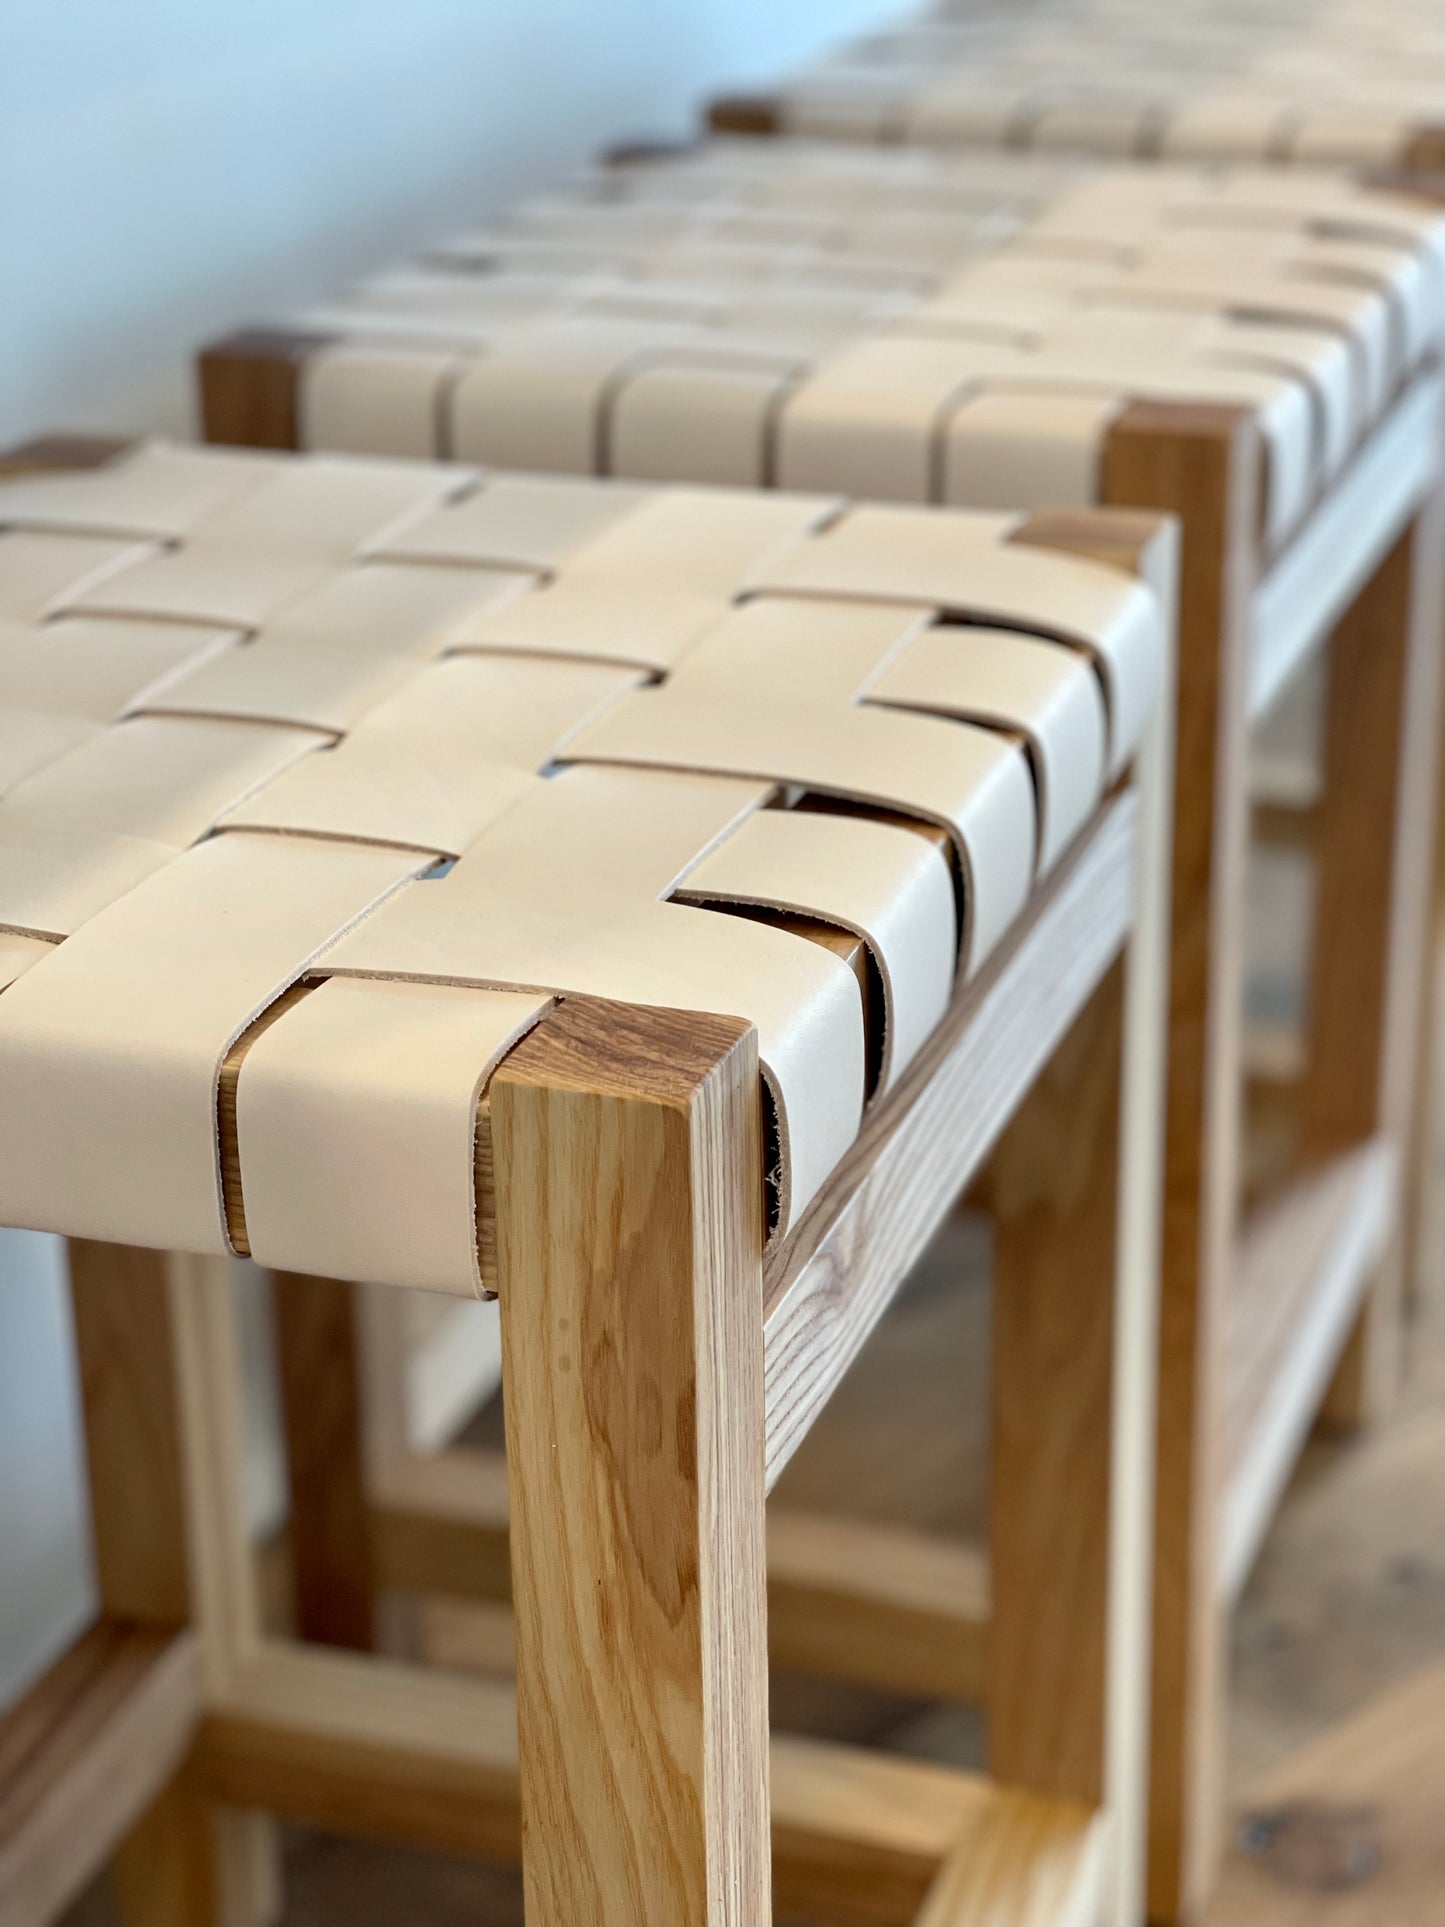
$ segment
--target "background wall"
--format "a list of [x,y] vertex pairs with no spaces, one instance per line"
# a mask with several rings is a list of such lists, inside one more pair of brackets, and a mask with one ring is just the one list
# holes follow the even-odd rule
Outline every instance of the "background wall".
[[[182,0],[0,0],[0,445],[52,427],[190,429],[189,351],[206,336],[315,297],[428,237],[442,235],[629,135],[686,131],[700,99],[726,85],[763,81],[838,38],[898,11],[883,0]],[[87,1567],[61,1255],[47,1240],[0,1232],[0,1702],[71,1635],[88,1610]]]

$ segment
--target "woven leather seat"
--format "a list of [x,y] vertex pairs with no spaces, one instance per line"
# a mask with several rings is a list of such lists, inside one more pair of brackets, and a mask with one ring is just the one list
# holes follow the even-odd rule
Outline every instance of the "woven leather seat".
[[1277,544],[1299,525],[1437,343],[1445,307],[1445,223],[1412,199],[1311,177],[1133,168],[1077,176],[1054,163],[737,142],[712,144],[676,160],[598,174],[298,320],[306,342],[297,402],[300,445],[458,458],[572,472],[848,490],[884,499],[1008,508],[1096,501],[1102,443],[1129,399],[1238,405],[1255,411],[1269,450],[1265,534]]
[[[422,464],[44,443],[0,464],[0,1220],[68,1232],[101,1618],[8,1715],[0,1912],[45,1927],[109,1858],[136,1920],[260,1919],[274,1903],[272,1816],[522,1863],[529,1920],[699,1921],[729,1885],[737,1921],[828,1917],[853,1884],[881,1927],[987,1906],[1006,1920],[1136,1917],[1143,1804],[1103,1770],[1141,1752],[1143,1644],[1115,1637],[1116,1603],[1143,1613],[1147,1433],[1160,1183],[1173,531],[1155,517],[969,515],[703,488],[670,491]],[[931,1689],[895,1541],[789,1528],[765,1556],[765,1498],[955,1199],[987,1164],[1003,1175],[993,1397],[1012,1417],[993,1456],[996,1626],[995,1775],[926,1766],[768,1731],[766,1616],[807,1569],[806,1652],[819,1601],[865,1592],[844,1676]],[[486,1573],[515,1616],[517,1689],[372,1657],[366,1592],[385,1504],[362,1487],[353,1280],[471,1294],[495,1284],[505,1343],[507,1464],[459,1460],[467,1524],[435,1514],[465,1591]],[[187,1254],[250,1252],[271,1268],[285,1406],[299,1640],[262,1622],[246,1506],[230,1267]],[[969,1554],[924,1542],[931,1636],[955,1673],[976,1674],[989,1607]],[[1031,1750],[1038,1668],[1069,1681],[1069,1778]],[[326,1604],[355,1615],[339,1643],[314,1622],[316,1556]]]
[[[1428,886],[1439,624],[1434,600],[1445,228],[1424,184],[1385,189],[1303,170],[1064,163],[1058,156],[755,139],[711,141],[665,159],[647,151],[440,247],[282,329],[221,342],[201,360],[208,433],[219,441],[436,454],[635,480],[722,481],[1000,511],[1098,505],[1176,514],[1182,529],[1170,1064],[1153,1727],[1151,1918],[1202,1909],[1212,1873],[1220,1633],[1338,1362],[1335,1415],[1361,1417],[1388,1398],[1398,1327],[1392,1226],[1410,1233],[1393,1174],[1412,1153],[1421,903]],[[1307,828],[1316,877],[1303,1036],[1240,1036],[1250,732],[1312,662],[1328,669],[1321,776]]]
[[834,499],[630,489],[399,463],[281,459],[150,446],[86,474],[18,478],[0,486],[1,956],[0,1220],[118,1241],[200,1251],[248,1250],[273,1266],[463,1292],[479,1287],[473,1147],[479,1079],[559,992],[738,1015],[756,1023],[775,1125],[774,1229],[792,1225],[855,1137],[867,1102],[896,1085],[964,977],[977,972],[1137,748],[1158,685],[1163,638],[1154,596],[1123,573],[1010,543],[1011,520],[853,507]]
[[1104,153],[1388,166],[1437,165],[1445,113],[1445,29],[1429,4],[1392,5],[1387,16],[1354,0],[1277,0],[1262,6],[1216,6],[1207,0],[1163,10],[1142,0],[1068,0],[1060,6],[945,6],[936,17],[861,42],[787,84],[774,109],[779,124],[793,131],[852,138],[1067,149]]

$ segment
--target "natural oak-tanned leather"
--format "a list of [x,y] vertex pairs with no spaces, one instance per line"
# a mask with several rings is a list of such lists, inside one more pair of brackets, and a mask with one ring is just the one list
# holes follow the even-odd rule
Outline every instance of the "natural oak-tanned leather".
[[[1122,572],[1016,542],[1017,517],[855,507],[839,498],[626,486],[406,462],[226,455],[147,446],[92,472],[0,482],[0,603],[29,611],[0,628],[0,1220],[126,1243],[225,1252],[232,1232],[219,1164],[219,1070],[239,1039],[234,1145],[248,1248],[273,1266],[470,1294],[479,1288],[474,1154],[479,1096],[495,1063],[558,995],[581,994],[740,1016],[756,1024],[774,1121],[776,1229],[792,1225],[852,1143],[868,1101],[897,1084],[965,978],[991,954],[1136,749],[1161,683],[1161,615],[1152,593]],[[877,1007],[867,1019],[858,976],[781,916],[837,925],[865,945]]]
[[805,73],[782,90],[781,119],[792,131],[860,140],[1017,147],[1121,156],[1163,154],[1201,160],[1259,160],[1385,167],[1407,162],[1413,137],[1445,119],[1445,32],[1430,0],[1392,5],[1387,19],[1363,0],[1192,0],[1162,8],[1152,0],[1063,0],[1063,4],[968,0],[938,9],[934,17],[867,39]]
[[[780,487],[902,502],[1021,508],[1083,506],[1097,500],[1103,440],[1120,409],[1135,398],[1249,408],[1268,450],[1263,535],[1276,548],[1300,526],[1416,369],[1437,352],[1445,294],[1445,225],[1422,201],[1304,172],[1071,164],[1050,158],[753,141],[711,141],[684,155],[592,174],[299,319],[329,339],[302,361],[300,427],[306,446],[439,453],[558,472]],[[1062,137],[1072,116],[1041,119]]]

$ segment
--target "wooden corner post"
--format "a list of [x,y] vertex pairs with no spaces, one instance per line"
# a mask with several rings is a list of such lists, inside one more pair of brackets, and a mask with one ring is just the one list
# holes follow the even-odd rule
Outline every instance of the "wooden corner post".
[[1238,1223],[1238,1109],[1241,1088],[1242,930],[1247,832],[1247,739],[1250,603],[1258,568],[1263,454],[1255,423],[1244,409],[1135,403],[1115,423],[1105,450],[1101,489],[1108,504],[1176,514],[1181,536],[1163,1225],[1156,1472],[1150,1767],[1149,1914],[1158,1922],[1183,1918],[1203,1900],[1217,1848],[1223,1626],[1215,1575],[1220,1452],[1222,1338]]
[[767,1927],[771,1919],[764,1543],[763,1188],[759,1075],[755,1035],[738,1021],[576,1002],[566,1003],[515,1049],[493,1078],[490,1096],[512,1517],[526,1907],[530,1927]]
[[[104,1619],[120,1627],[180,1637],[195,1620],[194,1563],[184,1468],[184,1423],[174,1261],[165,1254],[74,1239],[69,1242],[71,1290],[88,1463],[97,1594]],[[161,1786],[111,1857],[111,1893],[121,1920],[136,1927],[223,1927],[223,1881],[217,1820],[182,1767],[184,1750],[153,1760],[142,1747],[134,1778],[138,1788]]]
[[[1160,712],[1134,768],[1139,818],[1134,917],[1128,949],[1105,977],[1000,1142],[991,1167],[996,1243],[992,1375],[992,1611],[988,1702],[990,1771],[1003,1782],[1107,1814],[1112,1868],[1099,1918],[1110,1927],[1135,1927],[1143,1905],[1147,1752],[1149,1578],[1160,1247],[1174,731],[1172,677],[1166,677]],[[1017,539],[1061,546],[1130,569],[1152,581],[1171,617],[1177,564],[1175,534],[1155,517],[1032,518]]]
[[279,1273],[273,1275],[277,1359],[288,1475],[291,1562],[295,1588],[296,1628],[302,1640],[356,1650],[372,1650],[376,1639],[372,1529],[363,1434],[363,1393],[354,1286],[346,1282]]
[[[1433,493],[1333,631],[1329,645],[1307,1028],[1307,1071],[1300,1101],[1303,1155],[1326,1158],[1378,1138],[1395,1148],[1405,1189],[1419,1176],[1411,1165],[1430,1033],[1426,1019],[1438,786],[1442,616],[1441,575],[1445,560],[1440,494]],[[1324,1408],[1325,1418],[1348,1426],[1382,1414],[1393,1398],[1402,1362],[1404,1269],[1430,1261],[1419,1249],[1421,1201],[1412,1199],[1365,1299]]]

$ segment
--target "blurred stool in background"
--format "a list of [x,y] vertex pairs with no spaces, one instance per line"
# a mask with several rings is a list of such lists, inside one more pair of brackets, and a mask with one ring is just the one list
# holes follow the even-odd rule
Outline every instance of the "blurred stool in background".
[[[1420,1067],[1440,672],[1440,347],[1445,324],[1445,225],[1426,197],[1299,171],[1082,167],[1049,159],[734,140],[598,171],[295,319],[218,344],[200,362],[207,433],[221,442],[451,455],[545,470],[832,490],[894,502],[1054,512],[1061,541],[1079,541],[1078,512],[1096,504],[1176,513],[1183,531],[1153,1718],[1152,1912],[1173,1919],[1207,1893],[1219,1843],[1223,1631],[1316,1416],[1351,1425],[1389,1406],[1399,1365],[1409,1222],[1400,1194],[1410,1159]],[[1326,679],[1321,773],[1313,804],[1313,913],[1303,1034],[1241,1039],[1250,739],[1303,672]],[[773,574],[789,593],[866,579],[866,549],[834,574]],[[1248,1085],[1260,1151],[1239,1141]],[[947,571],[920,555],[917,592]]]

